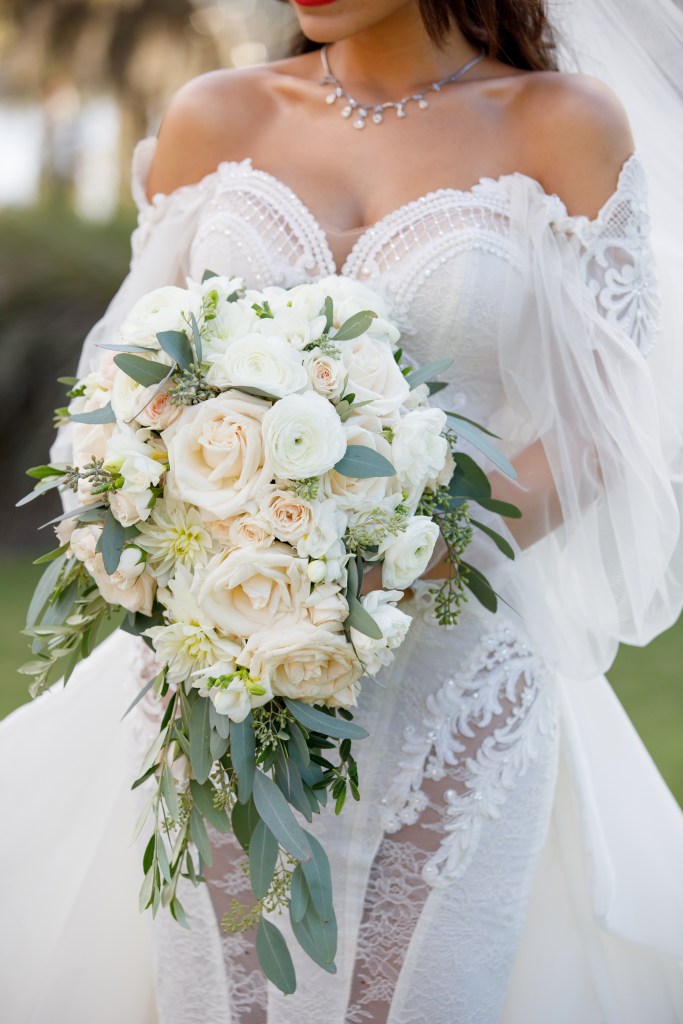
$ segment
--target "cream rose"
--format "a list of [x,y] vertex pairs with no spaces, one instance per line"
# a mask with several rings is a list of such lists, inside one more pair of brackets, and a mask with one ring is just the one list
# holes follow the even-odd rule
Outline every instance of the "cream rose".
[[274,694],[299,700],[312,704],[326,704],[336,706],[355,706],[358,684],[362,671],[353,650],[342,631],[325,626],[316,626],[309,622],[300,623],[253,634],[238,659],[249,671],[251,676],[268,683]]
[[314,522],[314,511],[311,503],[285,490],[276,488],[265,495],[260,499],[259,506],[260,515],[268,525],[272,533],[279,540],[294,544],[310,531]]
[[346,368],[341,361],[328,356],[321,355],[319,351],[315,350],[306,354],[304,364],[306,368],[310,385],[316,393],[329,400],[340,398],[344,391],[347,374]]
[[305,560],[297,557],[289,546],[275,542],[269,547],[247,547],[217,556],[208,564],[197,596],[205,620],[227,634],[246,637],[257,631],[283,625],[295,624],[305,616],[305,604],[310,592]]
[[265,337],[261,334],[250,334],[230,344],[225,352],[213,359],[211,367],[207,375],[207,380],[218,387],[242,386],[257,388],[279,398],[302,390],[307,385],[307,374],[302,363],[302,357],[289,344],[277,337]]
[[268,461],[275,476],[295,480],[318,476],[330,470],[344,455],[346,448],[346,439],[343,426],[333,406],[325,399],[314,393],[303,395],[290,395],[275,403],[264,416],[263,423],[264,442]]
[[269,524],[258,517],[249,514],[235,517],[231,522],[228,532],[228,539],[230,547],[239,548],[250,546],[268,546],[273,540],[273,534],[269,528]]
[[335,583],[322,583],[314,588],[306,603],[311,621],[316,626],[326,623],[334,623],[338,625],[344,622],[348,615],[348,603],[339,585]]
[[102,596],[108,603],[121,606],[132,612],[140,612],[145,615],[151,614],[156,585],[155,581],[145,569],[144,554],[138,547],[124,547],[117,570],[112,575],[106,572],[101,554],[96,553],[96,546],[102,531],[102,526],[90,525],[74,530],[71,539],[71,549],[75,557],[83,563],[97,585]]
[[402,590],[407,588],[426,570],[439,535],[439,527],[427,516],[415,516],[407,521],[406,529],[395,538],[390,537],[380,545],[379,552],[384,558],[382,566],[382,578],[383,586]]
[[222,395],[185,410],[182,417],[161,434],[167,444],[170,467],[166,487],[171,496],[196,505],[217,519],[228,518],[242,509],[246,501],[260,494],[270,483],[271,471],[264,463],[264,448],[262,438],[262,423],[269,407],[267,402],[229,390]]
[[136,419],[143,426],[158,431],[164,430],[177,420],[181,413],[181,407],[173,405],[169,394],[165,391],[160,392],[157,384],[142,390],[138,396],[137,413]]
[[399,647],[404,641],[411,623],[411,617],[397,608],[395,603],[403,597],[402,592],[397,590],[384,591],[378,590],[368,594],[361,599],[362,605],[375,621],[382,633],[382,638],[378,640],[369,637],[354,628],[351,629],[351,637],[360,660],[366,672],[375,675],[381,667],[389,665],[393,659],[392,651]]
[[385,341],[372,338],[366,334],[342,344],[342,358],[349,375],[347,390],[354,393],[357,401],[369,402],[364,411],[381,416],[386,416],[396,411],[409,394],[409,386],[394,358],[391,347]]

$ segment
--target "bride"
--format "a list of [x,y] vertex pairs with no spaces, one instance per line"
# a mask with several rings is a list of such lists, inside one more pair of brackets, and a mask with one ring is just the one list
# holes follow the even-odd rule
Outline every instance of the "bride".
[[[299,990],[287,998],[263,981],[247,934],[225,930],[220,922],[246,888],[236,843],[218,835],[209,884],[182,895],[193,928],[138,914],[139,855],[130,843],[136,800],[129,790],[157,710],[152,703],[118,721],[149,667],[142,643],[118,632],[81,665],[65,690],[54,690],[9,718],[0,729],[5,837],[0,855],[2,1007],[8,1024],[290,1024],[672,1024],[683,1021],[683,822],[676,806],[603,677],[621,640],[644,643],[675,620],[680,607],[676,582],[678,433],[667,406],[674,370],[667,327],[669,292],[659,297],[650,243],[645,167],[620,100],[595,77],[566,73],[544,0],[291,0],[308,45],[297,55],[264,67],[208,74],[185,85],[169,106],[158,139],[144,139],[135,152],[133,189],[140,211],[130,275],[85,344],[81,372],[93,363],[98,341],[115,332],[127,309],[147,290],[211,270],[243,276],[251,286],[289,285],[340,273],[351,293],[369,287],[383,297],[416,363],[452,355],[449,385],[436,399],[500,434],[519,474],[515,484],[491,474],[494,493],[523,507],[518,524],[500,523],[518,557],[510,564],[484,536],[471,557],[504,599],[496,616],[471,602],[454,630],[436,625],[428,580],[403,602],[414,621],[401,657],[380,688],[366,682],[357,715],[373,737],[359,753],[363,800],[316,825],[332,861],[340,944],[336,976],[324,974],[302,955],[296,962]],[[632,4],[624,3],[613,22],[638,49]],[[598,0],[577,19],[595,48],[591,26],[612,0]],[[68,436],[60,436],[54,458],[68,458]],[[643,119],[661,114],[652,94]],[[650,66],[641,53],[628,74]],[[679,30],[679,12],[660,1]]]

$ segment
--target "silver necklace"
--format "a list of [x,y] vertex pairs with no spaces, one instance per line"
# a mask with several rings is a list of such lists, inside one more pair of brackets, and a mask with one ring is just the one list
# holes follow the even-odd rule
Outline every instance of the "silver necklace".
[[324,74],[321,85],[332,85],[336,88],[325,97],[327,105],[334,105],[339,99],[346,100],[340,115],[347,120],[353,116],[352,125],[357,129],[363,129],[370,119],[374,124],[381,125],[384,119],[384,112],[392,108],[396,110],[396,116],[401,119],[407,116],[407,104],[413,101],[417,103],[419,109],[426,110],[430,105],[425,94],[429,92],[438,93],[444,86],[456,82],[468,71],[482,60],[486,54],[483,50],[474,58],[449,76],[431,83],[421,91],[408,95],[397,101],[389,101],[376,104],[367,104],[361,103],[351,96],[331,70],[327,55],[328,45],[321,47],[320,53]]

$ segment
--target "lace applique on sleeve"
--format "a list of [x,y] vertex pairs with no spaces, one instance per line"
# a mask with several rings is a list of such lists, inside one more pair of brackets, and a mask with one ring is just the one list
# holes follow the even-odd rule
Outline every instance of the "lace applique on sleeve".
[[557,197],[558,215],[554,220],[554,227],[574,240],[578,247],[582,277],[595,299],[598,310],[605,319],[631,339],[643,356],[649,355],[654,347],[660,327],[660,304],[654,258],[651,248],[646,176],[642,163],[634,154],[624,163],[616,189],[594,220],[581,216],[569,216],[564,205]]

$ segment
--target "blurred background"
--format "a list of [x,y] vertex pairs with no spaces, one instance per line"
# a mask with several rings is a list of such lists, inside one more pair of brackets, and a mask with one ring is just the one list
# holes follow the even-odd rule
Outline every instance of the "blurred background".
[[[295,26],[287,5],[271,0],[0,0],[0,448],[2,491],[0,498],[0,718],[27,699],[26,679],[15,672],[28,653],[21,631],[30,595],[40,571],[31,560],[53,546],[50,537],[36,529],[56,512],[48,497],[16,512],[13,503],[32,487],[23,470],[45,460],[52,436],[51,410],[63,404],[63,388],[54,379],[73,373],[84,334],[104,310],[128,268],[130,234],[136,220],[129,194],[129,170],[132,147],[137,140],[156,131],[168,99],[187,79],[213,68],[251,66],[286,54]],[[683,803],[683,622],[645,649],[622,649],[609,677],[676,797]]]

